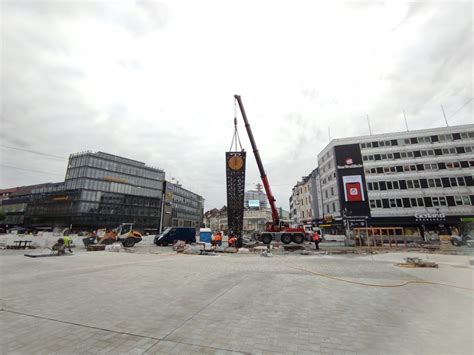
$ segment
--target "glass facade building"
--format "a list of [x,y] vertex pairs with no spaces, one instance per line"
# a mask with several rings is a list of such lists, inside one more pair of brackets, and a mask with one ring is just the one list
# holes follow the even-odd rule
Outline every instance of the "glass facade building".
[[112,228],[122,223],[135,223],[137,228],[148,229],[155,229],[159,228],[161,213],[161,205],[165,172],[161,169],[148,166],[141,162],[101,152],[85,152],[70,155],[65,181],[61,188],[54,191],[34,191],[26,212],[26,223],[32,226],[50,224],[68,226],[78,229]]
[[204,201],[203,197],[183,188],[180,184],[174,183],[167,181],[166,184],[165,210],[163,222],[164,227],[178,226],[199,228],[201,226],[203,219],[203,215]]

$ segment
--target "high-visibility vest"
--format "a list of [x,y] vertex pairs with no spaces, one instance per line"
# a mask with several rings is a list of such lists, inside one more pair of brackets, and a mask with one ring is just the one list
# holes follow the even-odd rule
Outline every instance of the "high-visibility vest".
[[218,233],[215,237],[216,242],[217,241],[221,241],[222,240],[222,236],[219,234]]

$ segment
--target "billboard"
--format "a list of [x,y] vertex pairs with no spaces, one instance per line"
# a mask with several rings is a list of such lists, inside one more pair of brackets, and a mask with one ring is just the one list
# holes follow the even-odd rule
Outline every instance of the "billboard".
[[365,188],[366,184],[362,156],[360,149],[359,144],[348,144],[334,147],[337,168],[336,170],[337,174],[339,195],[341,210],[351,216],[370,216],[370,208],[368,202],[367,190]]
[[258,200],[248,200],[248,206],[251,207],[260,207],[260,201]]
[[363,188],[362,179],[361,175],[350,175],[346,176],[343,176],[344,192],[345,202],[358,202],[365,201],[364,193]]

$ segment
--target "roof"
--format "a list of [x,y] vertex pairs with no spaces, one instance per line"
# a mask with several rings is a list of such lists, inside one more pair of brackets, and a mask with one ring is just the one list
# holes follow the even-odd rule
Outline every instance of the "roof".
[[0,189],[0,194],[11,193],[15,192],[20,188],[18,187],[13,187],[15,188]]

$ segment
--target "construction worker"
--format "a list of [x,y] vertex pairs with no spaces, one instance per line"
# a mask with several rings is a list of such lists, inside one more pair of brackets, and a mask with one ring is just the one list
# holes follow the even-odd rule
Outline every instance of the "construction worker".
[[62,238],[64,240],[64,244],[65,248],[67,248],[70,253],[72,253],[71,246],[73,242],[72,238],[68,236],[66,236]]
[[[220,231],[216,231],[214,235],[212,237],[211,241],[211,245],[215,247],[218,243],[220,234]],[[220,240],[222,240],[221,238]]]
[[229,248],[230,247],[235,247],[236,242],[237,240],[236,236],[232,235],[230,235],[228,241]]
[[317,231],[314,231],[313,238],[313,240],[315,244],[315,249],[318,250],[319,250],[319,236]]
[[221,246],[222,244],[222,235],[220,231],[218,231],[215,238],[216,244],[217,246]]

